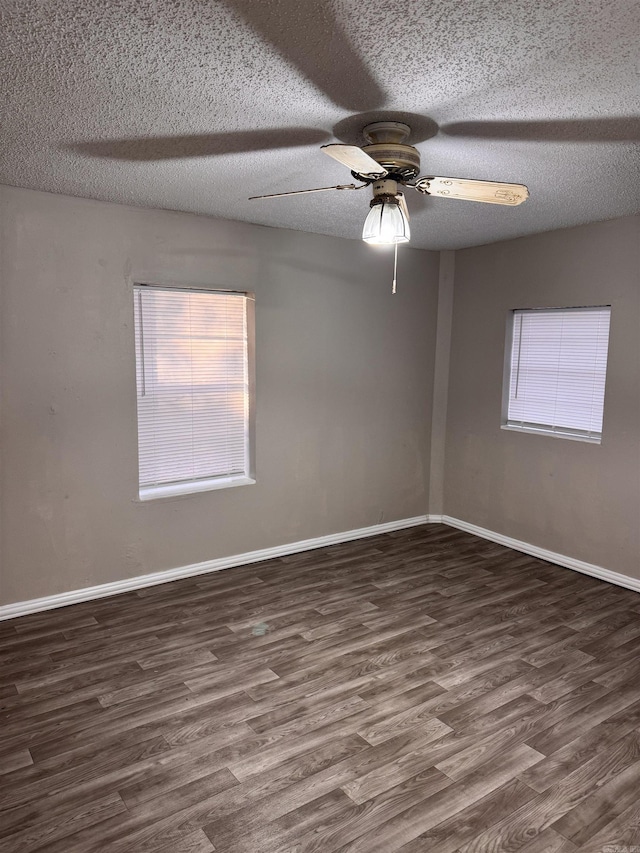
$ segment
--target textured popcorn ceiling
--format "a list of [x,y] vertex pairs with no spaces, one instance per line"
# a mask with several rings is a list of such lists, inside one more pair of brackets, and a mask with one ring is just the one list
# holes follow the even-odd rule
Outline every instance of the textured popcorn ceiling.
[[319,152],[319,144],[330,141],[362,142],[357,133],[367,121],[393,114],[411,123],[422,158],[422,173],[526,183],[532,198],[518,209],[423,197],[409,191],[413,245],[434,249],[460,247],[640,212],[640,4],[633,0],[299,0],[0,0],[0,183],[132,204],[188,211],[313,232],[359,238],[370,191],[329,193],[265,201],[247,201],[248,196],[352,181],[349,171]]

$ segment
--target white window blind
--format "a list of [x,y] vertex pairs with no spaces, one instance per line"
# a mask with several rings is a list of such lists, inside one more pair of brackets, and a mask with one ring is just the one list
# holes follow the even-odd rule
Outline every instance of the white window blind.
[[137,285],[134,294],[140,497],[145,498],[196,491],[249,481],[248,437],[249,397],[247,322],[247,297],[243,294],[165,288]]
[[596,441],[601,440],[610,320],[610,307],[520,310],[513,311],[513,329],[509,377],[507,426],[528,428]]

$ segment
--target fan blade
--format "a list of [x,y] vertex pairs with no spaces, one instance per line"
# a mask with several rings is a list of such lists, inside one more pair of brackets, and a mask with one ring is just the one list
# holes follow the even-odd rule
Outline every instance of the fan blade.
[[383,177],[387,174],[387,170],[385,169],[360,148],[354,145],[348,145],[336,143],[321,146],[321,150],[350,169],[357,174],[367,177]]
[[249,197],[249,200],[283,197],[299,194],[303,194],[326,191],[333,190],[353,190],[363,188],[368,185],[364,184],[360,185],[350,184],[324,187],[303,190],[278,193]]
[[443,177],[425,177],[417,180],[415,186],[421,192],[431,195],[488,203],[514,206],[522,203],[530,196],[526,186],[519,184],[505,183]]
[[400,208],[404,214],[408,222],[410,218],[409,212],[404,193],[400,192],[397,195],[399,203]]

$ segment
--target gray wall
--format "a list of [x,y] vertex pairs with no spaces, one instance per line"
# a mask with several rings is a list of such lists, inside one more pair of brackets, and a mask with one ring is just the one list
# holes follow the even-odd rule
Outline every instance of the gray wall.
[[[446,514],[532,544],[640,578],[640,217],[631,217],[457,252],[449,384],[444,507]],[[500,430],[505,333],[508,310],[515,308],[592,305],[612,304],[612,316],[602,444],[597,445],[557,438]]]
[[[0,603],[10,603],[220,557],[426,513],[439,255],[407,248],[400,251],[398,294],[391,296],[392,256],[357,242],[162,211],[150,211],[5,187],[0,188],[0,249],[2,377],[2,555]],[[131,287],[135,280],[248,290],[256,292],[256,378],[257,382],[256,485],[142,503],[137,500],[136,407]]]
[[431,435],[429,513],[435,515],[443,515],[445,463],[450,350],[455,270],[455,251],[444,250],[440,254],[437,331],[435,353]]
[[[358,242],[0,187],[0,414],[1,420],[0,605],[426,513],[438,512],[635,577],[640,576],[640,218],[629,218],[456,252],[444,254],[438,307],[438,254],[401,249],[398,295],[390,295],[391,256]],[[250,290],[256,293],[257,485],[142,503],[137,500],[135,384],[131,286],[134,280]],[[603,441],[601,446],[500,430],[505,324],[510,308],[611,303],[613,307]],[[448,347],[452,287],[454,291],[451,352]],[[438,366],[434,357],[439,309]],[[435,370],[437,411],[432,411]]]

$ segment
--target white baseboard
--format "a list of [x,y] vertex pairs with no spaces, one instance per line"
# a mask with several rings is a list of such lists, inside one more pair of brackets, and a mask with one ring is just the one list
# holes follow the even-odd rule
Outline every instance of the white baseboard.
[[536,546],[446,515],[438,517],[430,515],[429,520],[435,520],[474,535],[494,542],[541,559],[634,591],[640,592],[640,580],[620,573]]
[[217,571],[241,565],[259,562],[296,553],[421,525],[427,523],[428,517],[424,515],[323,536],[278,546],[211,560],[176,568],[44,597],[0,606],[0,621],[81,602],[115,595],[132,590],[165,583],[179,579]]
[[640,580],[506,536],[450,516],[430,514],[366,527],[217,559],[49,596],[0,606],[0,621],[90,600],[116,595],[120,593],[247,564],[254,563],[315,549],[429,523],[442,523],[482,538],[547,561],[640,593]]

